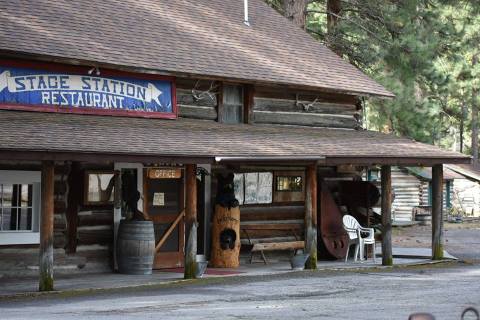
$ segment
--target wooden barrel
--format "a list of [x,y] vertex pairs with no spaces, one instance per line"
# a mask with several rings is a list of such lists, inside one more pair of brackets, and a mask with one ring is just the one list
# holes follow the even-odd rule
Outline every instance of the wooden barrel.
[[141,275],[151,274],[153,265],[155,249],[155,240],[153,222],[151,221],[131,221],[123,220],[120,222],[117,240],[116,254],[117,258],[118,269],[119,273]]

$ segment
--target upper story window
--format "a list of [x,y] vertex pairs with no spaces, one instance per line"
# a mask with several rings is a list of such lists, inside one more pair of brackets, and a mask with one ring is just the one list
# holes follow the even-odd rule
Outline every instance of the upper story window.
[[39,243],[40,190],[41,173],[37,171],[0,171],[0,245],[5,244],[34,244]]
[[223,102],[222,100],[223,107],[223,111],[220,115],[219,122],[226,123],[242,123],[243,119],[243,90],[242,86],[231,85],[223,84]]

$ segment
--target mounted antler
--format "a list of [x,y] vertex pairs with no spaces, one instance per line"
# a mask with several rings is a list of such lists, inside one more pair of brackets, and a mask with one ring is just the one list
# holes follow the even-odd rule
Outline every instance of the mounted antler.
[[218,92],[215,90],[217,90],[219,86],[215,84],[215,81],[212,81],[208,90],[199,90],[200,82],[200,80],[197,80],[193,89],[192,90],[192,95],[196,101],[202,100],[208,97],[209,98],[214,101],[215,101],[215,97]]
[[300,106],[304,109],[303,110],[308,112],[311,107],[313,107],[318,100],[318,95],[313,102],[309,103],[303,103],[299,101],[299,94],[296,94],[296,106]]

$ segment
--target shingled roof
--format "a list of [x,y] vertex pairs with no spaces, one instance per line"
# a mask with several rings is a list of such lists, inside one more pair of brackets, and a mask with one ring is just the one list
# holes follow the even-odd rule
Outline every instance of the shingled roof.
[[395,164],[456,163],[469,163],[471,158],[459,153],[445,151],[437,147],[394,136],[371,131],[358,131],[352,130],[269,125],[224,124],[211,121],[190,120],[181,118],[175,121],[167,120],[121,117],[10,111],[2,110],[0,114],[0,136],[2,140],[0,147],[0,155],[13,158],[12,153],[31,152],[42,153],[42,159],[50,157],[55,158],[57,153],[70,154],[72,161],[79,155],[95,156],[100,155],[114,155],[118,162],[124,156],[131,156],[185,158],[192,157],[211,162],[218,159],[229,160],[252,158],[254,160],[268,159],[274,161],[283,157],[299,160],[322,160],[326,164],[359,164],[382,163]]
[[55,61],[106,66],[125,69],[133,68],[176,75],[204,76],[252,83],[279,84],[308,89],[335,91],[363,95],[393,96],[390,92],[335,54],[260,0],[250,0],[250,27],[243,24],[243,0],[54,0],[0,0],[0,52],[7,54],[23,53],[29,56]]

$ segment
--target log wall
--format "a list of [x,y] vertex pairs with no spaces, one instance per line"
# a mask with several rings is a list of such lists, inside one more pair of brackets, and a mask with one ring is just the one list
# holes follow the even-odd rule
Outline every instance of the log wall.
[[295,125],[354,129],[362,125],[357,120],[360,116],[360,112],[356,106],[357,100],[350,96],[344,96],[328,94],[317,94],[297,92],[288,92],[261,87],[256,87],[254,100],[253,121],[260,124],[286,124]]
[[[183,79],[177,79],[177,102],[179,109],[179,116],[185,118],[208,120],[215,120],[220,122],[231,123],[247,122],[254,124],[276,124],[310,126],[353,129],[361,127],[361,111],[358,106],[358,99],[352,96],[335,94],[304,92],[269,87],[253,86],[247,90],[244,86],[217,82],[213,82],[209,80]],[[254,106],[245,114],[242,98],[243,93],[249,93],[248,98]]]
[[[197,81],[199,80],[178,79],[176,83],[177,101],[177,105],[179,109],[179,116],[185,118],[208,120],[217,120],[218,115],[217,112],[217,94],[207,95],[205,94],[201,95],[201,91],[209,90],[212,82],[207,80]],[[217,93],[218,89],[218,88],[211,91]],[[195,96],[200,96],[200,99],[195,98]]]
[[[304,239],[304,219],[305,213],[304,200],[298,201],[275,201],[275,197],[272,196],[272,204],[246,204],[240,206],[240,237],[243,249],[249,250],[249,242],[248,237],[250,237],[251,243],[274,242],[292,241]],[[293,167],[289,171],[285,167],[251,166],[242,166],[232,170],[237,173],[254,172],[280,172],[283,174],[290,172],[294,174],[303,173],[302,167]],[[224,174],[228,171],[226,167],[217,166],[212,169],[212,203],[214,206],[216,197],[217,185],[217,175],[223,172]],[[274,181],[272,187],[274,189]]]
[[[69,189],[67,181],[70,170],[70,165],[62,163],[56,163],[54,172],[55,176],[54,191],[54,273],[108,272],[112,270],[113,224],[113,206],[93,207],[88,207],[81,205],[76,219],[77,231],[73,237],[77,239],[74,253],[67,253],[67,219],[66,212]],[[0,277],[15,277],[22,275],[38,276],[38,267],[39,245],[8,245],[0,247]],[[1,169],[12,170],[40,170],[40,166],[35,163],[25,165],[0,165]],[[89,167],[89,169],[96,169],[96,167]],[[103,165],[100,169],[106,169]],[[83,183],[83,178],[79,183]]]

